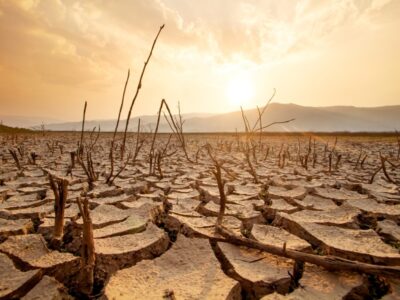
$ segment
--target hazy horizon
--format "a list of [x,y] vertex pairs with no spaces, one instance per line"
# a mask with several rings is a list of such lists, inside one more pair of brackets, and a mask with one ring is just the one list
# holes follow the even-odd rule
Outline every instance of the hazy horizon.
[[349,105],[359,107],[400,105],[400,87],[397,82],[400,77],[400,37],[397,31],[400,25],[400,1],[389,0],[295,1],[205,1],[193,3],[177,0],[148,0],[107,2],[94,0],[85,2],[33,0],[0,1],[0,36],[3,42],[0,46],[0,83],[2,115],[26,116],[71,121],[80,120],[84,101],[88,101],[87,118],[91,120],[116,119],[127,70],[132,70],[122,119],[126,118],[127,107],[136,88],[137,80],[159,25],[166,24],[159,38],[145,76],[141,92],[133,110],[133,116],[156,114],[161,98],[167,100],[174,112],[179,100],[183,113],[210,113],[217,114],[239,110],[241,105],[246,109],[262,106],[276,88],[277,92],[274,102],[316,107]]
[[[4,115],[0,113],[0,121],[5,125],[21,127],[36,127],[42,124],[48,125],[52,125],[74,123],[81,123],[81,116],[78,116],[74,119],[59,119],[43,116],[32,117],[21,115]],[[347,108],[364,109],[376,109],[390,107],[400,107],[400,105],[368,106],[355,106],[347,105],[325,106],[304,106],[293,103],[269,103],[270,110],[275,104],[280,105],[293,105],[305,108],[318,108],[322,109],[327,108],[342,108],[349,109]],[[181,114],[185,118],[201,118],[227,114],[238,113],[240,109],[233,110],[219,113],[199,112],[186,112]],[[87,119],[88,122],[116,122],[117,116],[107,118],[99,118]],[[153,118],[157,116],[155,112],[154,114],[133,115],[130,119],[141,117],[139,118],[148,117]],[[258,108],[249,108],[243,110],[246,112],[254,110]],[[122,115],[121,121],[126,121],[126,117]],[[173,115],[178,115],[177,112],[173,112]]]

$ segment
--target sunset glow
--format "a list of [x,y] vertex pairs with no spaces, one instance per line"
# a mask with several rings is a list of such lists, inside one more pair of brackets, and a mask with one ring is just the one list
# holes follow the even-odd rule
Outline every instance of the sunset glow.
[[174,106],[180,101],[182,113],[205,112],[210,107],[210,113],[221,113],[236,110],[242,105],[249,107],[262,106],[275,87],[277,91],[275,102],[312,106],[350,105],[363,106],[397,105],[400,98],[400,36],[397,31],[400,26],[400,0],[351,0],[329,1],[300,0],[270,1],[246,0],[198,1],[194,3],[180,0],[62,1],[37,0],[33,1],[0,0],[0,102],[2,115],[26,115],[67,121],[79,119],[82,105],[86,99],[90,108],[89,119],[109,119],[115,117],[127,70],[131,68],[131,78],[126,95],[131,97],[153,39],[160,25],[166,24],[143,80],[143,87],[133,110],[133,116],[155,113],[161,99],[165,98]]
[[249,75],[245,73],[231,79],[228,83],[226,87],[226,94],[229,104],[232,108],[237,109],[241,106],[248,107],[251,101],[255,94],[253,83]]

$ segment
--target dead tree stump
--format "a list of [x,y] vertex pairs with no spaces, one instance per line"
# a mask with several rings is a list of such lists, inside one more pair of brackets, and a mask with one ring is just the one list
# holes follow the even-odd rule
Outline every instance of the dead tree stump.
[[88,206],[88,201],[85,197],[83,201],[78,197],[77,202],[83,221],[83,233],[82,237],[81,258],[79,280],[79,290],[82,294],[87,295],[92,295],[94,280],[95,254],[93,232],[93,228]]
[[59,248],[63,237],[64,229],[64,217],[65,205],[67,200],[68,188],[69,181],[64,178],[57,177],[48,172],[48,176],[50,184],[50,186],[53,191],[55,198],[54,206],[55,218],[54,226],[53,237],[50,244],[52,248]]

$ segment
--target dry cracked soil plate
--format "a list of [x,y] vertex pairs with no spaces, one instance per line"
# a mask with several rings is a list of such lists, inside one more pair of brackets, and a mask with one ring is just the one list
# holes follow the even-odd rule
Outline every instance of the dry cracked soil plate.
[[251,233],[254,238],[258,241],[264,244],[276,246],[281,248],[286,242],[286,249],[307,252],[311,250],[311,245],[307,241],[300,238],[294,235],[279,227],[261,224],[254,224]]
[[288,231],[292,232],[295,230],[291,227],[295,227],[299,223],[313,223],[331,225],[353,228],[357,228],[357,216],[361,213],[358,209],[347,205],[343,205],[330,210],[318,211],[304,210],[289,214],[281,212],[278,212],[276,222],[284,226]]
[[377,222],[377,233],[378,231],[380,235],[387,237],[391,240],[395,242],[400,242],[400,226],[397,225],[395,221],[389,220],[384,220],[382,221]]
[[4,219],[0,218],[0,241],[5,238],[11,235],[26,234],[29,232],[33,231],[33,222],[29,219],[22,219],[12,220]]
[[49,250],[43,237],[39,234],[28,234],[26,235],[19,235],[10,237],[0,245],[0,251],[19,261],[20,263],[28,268],[40,268],[47,274],[56,276],[61,281],[67,276],[75,272],[79,264],[79,258],[72,255],[73,254]]
[[53,278],[48,276],[43,276],[42,280],[31,290],[25,296],[20,299],[23,300],[40,300],[44,299],[59,300],[73,300],[74,298],[68,294],[68,292],[64,285],[63,285]]
[[164,297],[173,296],[177,299],[240,299],[240,287],[239,283],[225,275],[221,269],[220,264],[214,254],[208,241],[204,239],[190,239],[180,235],[177,240],[169,250],[159,257],[152,260],[144,260],[132,267],[118,271],[110,279],[105,289],[105,296],[109,299],[161,299]]
[[169,242],[167,234],[161,229],[152,224],[148,224],[146,230],[138,233],[121,235],[103,238],[99,239],[100,238],[95,239],[95,250],[97,263],[101,268],[112,272],[125,267],[130,266],[143,259],[150,259],[162,254],[168,248]]
[[216,246],[218,255],[221,256],[228,274],[233,278],[241,282],[243,288],[244,288],[252,292],[257,298],[268,293],[270,293],[276,290],[282,293],[287,293],[289,290],[291,279],[289,272],[293,272],[293,261],[288,259],[266,253],[262,253],[258,250],[241,247],[222,242],[218,242]]
[[303,230],[303,232],[298,234],[315,245],[321,246],[326,253],[343,257],[354,260],[363,261],[376,264],[399,265],[400,263],[400,254],[398,250],[382,241],[378,234],[374,231],[370,229],[366,230],[352,229],[342,228],[333,226],[310,223],[299,223]]
[[[299,300],[303,299],[312,300],[320,300],[324,299],[335,300],[340,300],[351,293],[355,289],[363,284],[363,277],[357,274],[344,272],[329,272],[319,267],[306,265],[304,273],[300,281],[300,286],[292,292],[286,295],[274,293],[263,297],[262,300]],[[350,297],[349,299],[359,299]]]
[[11,259],[6,255],[0,252],[0,299],[17,299],[26,294],[40,279],[41,275],[41,271],[37,269],[24,272],[22,272],[16,269]]

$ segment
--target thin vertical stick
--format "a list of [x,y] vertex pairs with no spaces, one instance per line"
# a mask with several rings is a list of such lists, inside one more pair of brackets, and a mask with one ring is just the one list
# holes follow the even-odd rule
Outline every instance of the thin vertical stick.
[[[115,140],[117,132],[119,125],[122,109],[123,107],[126,90],[130,75],[130,71],[128,68],[128,72],[125,84],[124,86],[122,98],[118,115],[118,117],[113,136],[110,148],[110,156],[109,154],[110,162],[110,173],[106,180],[106,183],[109,183],[113,175],[114,169],[114,150]],[[123,156],[121,152],[121,161],[123,158]]]
[[400,135],[398,131],[396,129],[395,133],[396,131],[397,137],[396,135],[397,139],[398,147],[397,160],[399,160],[400,158]]
[[87,101],[85,101],[83,115],[82,125],[81,132],[80,142],[78,155],[80,155],[81,150],[83,146],[83,137],[84,133],[85,119],[87,105]]
[[212,170],[217,182],[220,198],[220,207],[217,219],[217,226],[221,226],[222,224],[226,206],[226,197],[224,189],[225,183],[225,182],[222,178],[221,168],[221,164],[212,154],[211,150],[211,146],[208,144],[206,148],[210,157],[214,163],[215,167],[215,170]]
[[261,118],[267,108],[273,99],[276,93],[276,90],[275,87],[272,95],[269,99],[261,112],[261,114],[259,115],[261,115],[254,125],[252,131],[254,131],[257,126],[258,123],[261,122]]
[[260,123],[259,130],[260,130],[259,137],[259,148],[261,148],[261,144],[262,132],[262,119],[261,121],[262,116],[261,112],[258,106],[257,105],[257,109],[259,118],[260,121],[258,122]]
[[122,145],[122,154],[123,154],[125,150],[126,138],[128,128],[132,111],[133,107],[138,96],[140,90],[142,86],[142,80],[146,69],[152,55],[154,47],[161,32],[164,27],[164,25],[162,25],[159,30],[154,40],[149,54],[147,59],[144,64],[139,80],[136,91],[131,103],[126,122]]

